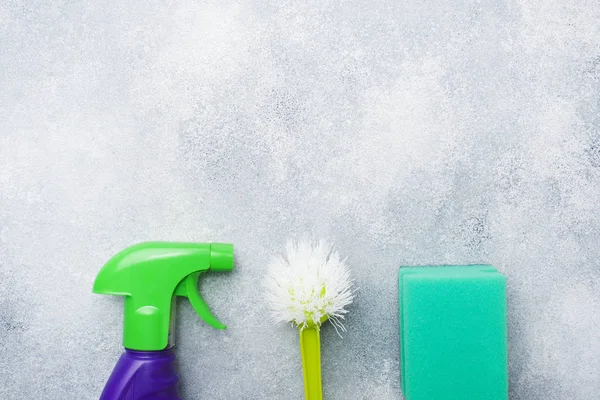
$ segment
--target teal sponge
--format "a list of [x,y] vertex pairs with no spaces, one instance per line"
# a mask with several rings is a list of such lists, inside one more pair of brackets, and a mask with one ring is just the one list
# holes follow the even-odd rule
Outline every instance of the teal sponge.
[[399,277],[400,345],[401,358],[402,390],[406,400],[508,400],[506,301],[506,278],[490,265],[472,265],[468,266],[400,267]]

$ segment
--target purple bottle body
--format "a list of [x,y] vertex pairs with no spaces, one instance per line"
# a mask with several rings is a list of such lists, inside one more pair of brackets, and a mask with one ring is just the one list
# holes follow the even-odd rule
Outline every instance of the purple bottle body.
[[138,351],[126,349],[116,365],[101,395],[99,400],[181,400],[178,390],[178,376],[175,365],[175,354],[171,348],[160,351]]

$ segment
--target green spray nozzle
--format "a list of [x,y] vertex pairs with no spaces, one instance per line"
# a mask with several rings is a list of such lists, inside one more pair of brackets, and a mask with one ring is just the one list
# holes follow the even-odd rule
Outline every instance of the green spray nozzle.
[[200,274],[209,271],[231,271],[233,267],[233,244],[206,243],[146,242],[131,246],[120,252],[108,261],[100,271],[94,283],[93,293],[125,296],[123,343],[126,349],[150,351],[166,349],[169,345],[169,337],[176,296],[187,297],[195,310],[202,319],[210,325],[218,329],[226,329],[224,325],[213,316],[207,305],[198,292],[198,279]]

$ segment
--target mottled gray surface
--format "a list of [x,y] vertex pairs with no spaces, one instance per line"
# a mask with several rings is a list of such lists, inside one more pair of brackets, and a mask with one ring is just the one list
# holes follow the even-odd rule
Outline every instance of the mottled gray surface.
[[268,325],[259,287],[269,258],[289,238],[307,234],[332,239],[351,265],[359,291],[341,340],[330,325],[323,330],[323,373],[326,399],[400,399],[398,354],[396,273],[399,265],[489,262],[508,275],[510,398],[517,400],[599,399],[600,384],[600,4],[596,0],[330,1],[90,1],[2,0],[0,12],[0,399],[96,399],[120,353],[122,300],[90,294],[94,275],[110,256],[127,245],[149,239],[235,242],[238,255],[235,273],[205,278],[201,287],[215,314],[230,325],[225,333],[208,328],[185,302],[179,303],[177,337],[185,399],[303,399],[296,330]]

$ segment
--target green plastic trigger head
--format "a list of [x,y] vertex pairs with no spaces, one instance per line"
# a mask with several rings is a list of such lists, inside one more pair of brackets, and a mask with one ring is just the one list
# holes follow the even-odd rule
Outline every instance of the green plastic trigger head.
[[108,261],[100,271],[94,283],[93,293],[125,296],[125,302],[123,336],[123,344],[126,349],[150,351],[166,349],[169,345],[169,334],[175,296],[187,297],[198,315],[208,324],[218,329],[227,328],[212,313],[198,292],[198,279],[200,274],[209,271],[231,271],[233,267],[233,244],[211,243],[146,242],[131,246],[120,252]]

